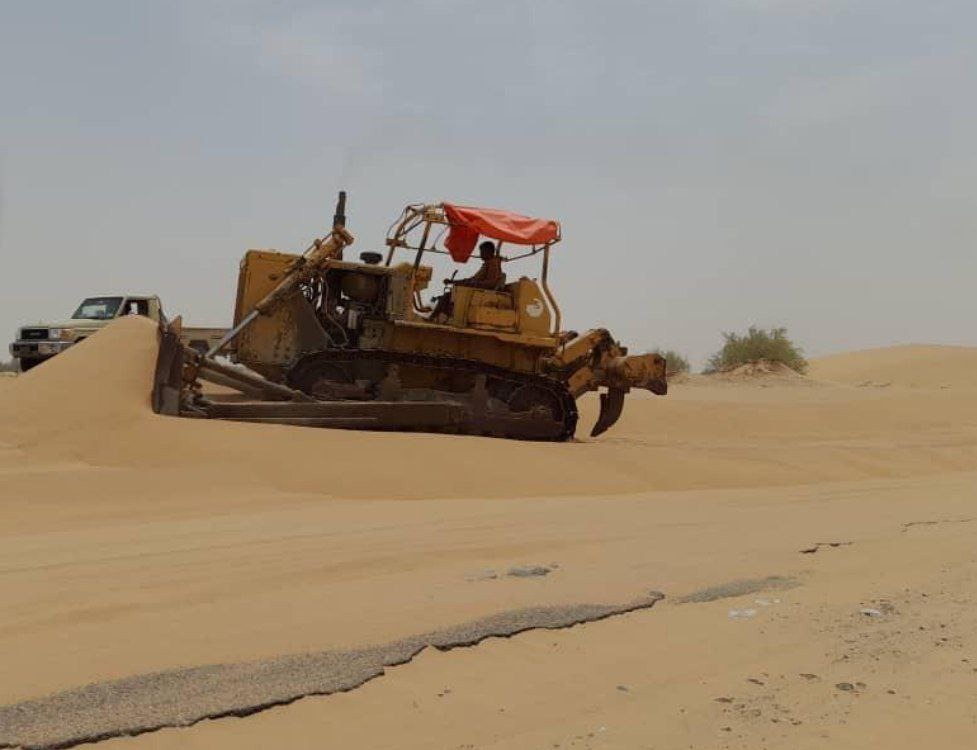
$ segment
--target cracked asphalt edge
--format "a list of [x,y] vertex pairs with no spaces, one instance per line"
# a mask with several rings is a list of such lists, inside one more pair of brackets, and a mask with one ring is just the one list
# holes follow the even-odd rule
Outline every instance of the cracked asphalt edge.
[[406,664],[428,647],[443,651],[474,646],[491,637],[508,638],[527,631],[564,629],[652,607],[665,596],[655,590],[628,603],[604,605],[586,604],[527,608],[501,612],[461,624],[373,647],[297,654],[256,661],[191,667],[138,675],[92,684],[0,707],[0,748],[22,748],[26,750],[54,750],[121,737],[134,736],[163,729],[187,727],[207,719],[243,717],[309,697],[351,691],[384,674],[386,668]]

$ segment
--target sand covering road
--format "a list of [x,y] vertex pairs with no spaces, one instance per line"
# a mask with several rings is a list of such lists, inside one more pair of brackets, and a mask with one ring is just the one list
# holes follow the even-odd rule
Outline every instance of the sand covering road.
[[[168,747],[319,747],[328,742],[357,747],[756,747],[856,746],[881,732],[897,748],[939,729],[948,747],[972,730],[977,634],[973,603],[977,437],[977,377],[967,364],[975,349],[929,349],[924,363],[904,349],[842,355],[813,363],[807,388],[695,382],[663,398],[632,398],[617,428],[600,439],[556,446],[445,436],[356,433],[160,418],[147,408],[156,331],[144,320],[125,319],[27,375],[0,382],[0,705],[41,698],[61,690],[169,670],[377,645],[522,608],[630,601],[652,588],[666,592],[663,606],[566,631],[522,635],[444,654],[428,653],[349,694],[306,700],[239,720],[221,720],[103,743]],[[794,588],[751,591],[723,585],[741,581],[797,581]],[[505,574],[514,565],[546,565],[549,575],[524,578]],[[699,591],[718,591],[724,595],[677,603]],[[595,418],[593,403],[585,402],[583,425]],[[888,387],[854,387],[868,380]]]

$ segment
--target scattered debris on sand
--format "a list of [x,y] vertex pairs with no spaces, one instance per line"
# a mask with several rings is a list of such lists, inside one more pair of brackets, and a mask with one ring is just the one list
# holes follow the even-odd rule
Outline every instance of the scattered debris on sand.
[[538,565],[529,565],[525,566],[516,566],[512,567],[507,571],[506,575],[510,577],[522,578],[535,577],[542,577],[547,575],[552,572],[554,568],[550,566]]
[[823,548],[829,548],[834,549],[851,545],[854,543],[850,541],[846,541],[842,542],[816,542],[813,546],[799,550],[800,554],[814,554]]

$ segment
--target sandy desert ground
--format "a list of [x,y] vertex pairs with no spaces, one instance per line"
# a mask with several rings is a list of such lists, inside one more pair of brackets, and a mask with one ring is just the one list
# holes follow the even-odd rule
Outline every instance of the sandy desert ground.
[[[151,414],[148,393],[155,354],[155,330],[146,320],[126,319],[27,375],[0,382],[0,747],[64,747],[90,740],[105,748],[722,748],[970,748],[977,734],[977,348],[912,346],[843,354],[814,361],[808,378],[688,379],[665,398],[634,397],[612,433],[567,444],[535,444],[466,437],[359,433],[171,419]],[[582,425],[596,416],[588,400]]]

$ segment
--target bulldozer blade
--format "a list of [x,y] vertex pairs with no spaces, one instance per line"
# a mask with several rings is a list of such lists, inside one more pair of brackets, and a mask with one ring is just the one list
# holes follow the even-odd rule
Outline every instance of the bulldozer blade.
[[152,393],[152,408],[155,413],[173,416],[179,415],[183,379],[184,349],[177,332],[170,327],[160,329],[160,339]]
[[607,393],[600,393],[600,411],[598,419],[590,433],[591,437],[597,437],[614,425],[618,420],[623,410],[624,400],[627,391],[619,388],[609,388]]

